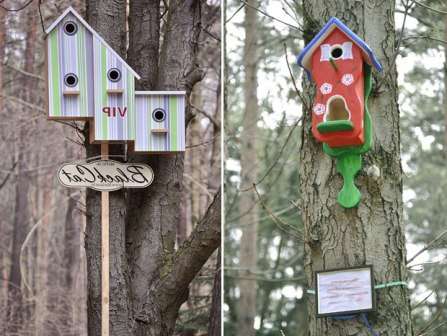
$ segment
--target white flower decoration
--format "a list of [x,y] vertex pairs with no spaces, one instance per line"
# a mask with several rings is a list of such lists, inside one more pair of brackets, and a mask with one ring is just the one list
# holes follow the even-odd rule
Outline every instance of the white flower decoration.
[[349,73],[350,74],[345,74],[343,75],[341,80],[344,85],[347,86],[351,85],[354,81],[354,77],[353,75]]
[[315,104],[315,107],[314,105],[313,110],[316,115],[320,115],[324,114],[325,110],[326,109],[324,104],[323,104],[317,103],[319,104]]
[[321,93],[325,95],[331,93],[332,91],[332,85],[328,83],[323,83],[320,88]]

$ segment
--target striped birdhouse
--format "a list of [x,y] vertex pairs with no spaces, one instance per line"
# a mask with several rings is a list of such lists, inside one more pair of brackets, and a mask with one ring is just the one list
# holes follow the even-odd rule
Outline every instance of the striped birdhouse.
[[138,123],[136,128],[135,151],[150,152],[185,151],[185,139],[184,135],[185,123],[184,113],[185,109],[185,95],[183,91],[176,92],[162,91],[136,91],[136,106]]
[[[154,152],[175,152],[184,150],[185,135],[184,124],[184,92],[164,92],[160,95],[148,93],[135,95],[135,83],[140,77],[74,9],[70,7],[47,29],[48,115],[50,119],[61,120],[88,120],[91,124],[91,142],[137,142],[137,124],[139,128],[140,136],[139,146],[135,145],[135,151]],[[139,104],[140,108],[150,108],[158,104],[165,112],[165,121],[154,121],[151,110],[137,110],[137,102],[140,97],[148,97],[147,104]],[[141,139],[145,139],[148,145],[144,145]]]

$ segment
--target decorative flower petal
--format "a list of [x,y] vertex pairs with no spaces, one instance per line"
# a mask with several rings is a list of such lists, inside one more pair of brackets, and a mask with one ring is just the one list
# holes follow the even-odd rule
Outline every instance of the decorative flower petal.
[[324,114],[325,110],[325,105],[320,103],[316,104],[315,103],[315,107],[314,105],[313,110],[316,115],[320,115]]
[[325,95],[331,93],[332,91],[332,85],[328,83],[323,83],[320,88],[321,93]]
[[351,85],[354,81],[354,76],[352,74],[348,73],[343,75],[341,80],[344,85],[347,86]]

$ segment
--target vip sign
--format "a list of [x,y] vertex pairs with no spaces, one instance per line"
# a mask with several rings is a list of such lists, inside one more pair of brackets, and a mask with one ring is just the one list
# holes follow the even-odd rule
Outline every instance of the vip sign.
[[77,188],[89,188],[101,191],[111,191],[123,188],[144,188],[150,185],[154,178],[153,170],[148,165],[139,163],[122,163],[111,160],[97,160],[89,162],[77,162],[64,164],[59,168],[58,175],[59,182],[66,187]]
[[361,168],[361,155],[370,149],[372,142],[372,124],[367,105],[368,100],[371,90],[371,67],[381,72],[382,68],[373,52],[367,44],[337,18],[331,18],[322,29],[303,50],[298,56],[298,64],[305,69],[309,79],[313,79],[316,85],[316,92],[312,109],[312,133],[317,140],[323,143],[323,150],[329,155],[337,159],[337,171],[343,175],[344,185],[338,196],[338,203],[346,208],[355,207],[359,202],[361,197],[360,192],[354,184],[354,177]]
[[[51,120],[86,120],[92,124],[90,138],[91,142],[101,143],[114,142],[133,142],[135,152],[158,153],[181,152],[185,151],[185,91],[135,91],[135,81],[141,78],[104,40],[71,6],[47,29],[47,79],[48,115]],[[162,108],[163,114],[157,113]]]

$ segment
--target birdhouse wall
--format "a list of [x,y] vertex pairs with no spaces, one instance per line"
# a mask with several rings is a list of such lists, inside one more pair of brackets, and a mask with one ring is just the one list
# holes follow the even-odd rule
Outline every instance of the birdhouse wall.
[[[363,124],[364,116],[364,88],[363,71],[364,71],[362,54],[360,48],[349,39],[343,32],[336,27],[315,51],[312,57],[312,72],[313,78],[316,84],[316,93],[313,106],[312,131],[316,139],[326,143],[333,147],[349,146],[362,144],[364,140]],[[332,120],[331,115],[331,106],[336,106],[330,102],[338,101],[339,104],[344,105],[343,110],[346,112],[336,120],[345,119],[352,121],[353,129],[349,131],[344,131],[325,133],[318,131],[317,126],[325,121]],[[336,47],[343,49],[341,57],[330,61],[330,50]]]
[[[95,105],[94,109],[95,123],[95,141],[121,141],[134,140],[135,136],[135,119],[134,84],[135,80],[134,76],[116,55],[110,50],[95,36],[93,38],[93,54],[94,68],[93,72],[94,82]],[[117,69],[120,73],[120,80],[113,81],[109,78],[108,74],[111,69]]]
[[[184,94],[139,94],[137,93],[135,97],[137,122],[136,127],[135,151],[146,152],[177,152],[185,150],[185,98]],[[166,115],[164,120],[160,122],[154,121],[153,112],[159,108],[165,111]]]
[[[48,97],[48,111],[49,117],[57,119],[69,118],[71,119],[93,117],[93,105],[94,107],[92,65],[93,54],[92,33],[86,29],[77,19],[74,15],[68,14],[49,35],[47,39]],[[64,24],[69,21],[75,22],[77,26],[77,30],[75,34],[71,35],[66,34],[64,30]],[[70,73],[75,74],[78,80],[75,86],[67,86],[64,80],[65,76]]]

